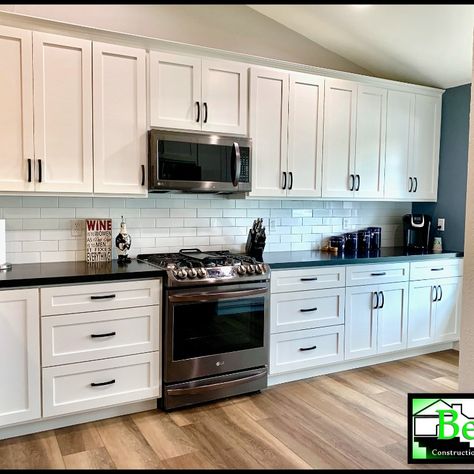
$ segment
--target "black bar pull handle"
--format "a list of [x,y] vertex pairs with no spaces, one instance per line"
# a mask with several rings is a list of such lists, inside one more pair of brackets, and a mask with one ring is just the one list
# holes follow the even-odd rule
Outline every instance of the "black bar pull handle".
[[[378,309],[379,305],[379,296],[378,292],[374,291],[373,294],[372,301],[373,305],[373,309]],[[376,299],[375,305],[374,302],[374,296]]]
[[200,102],[198,101],[196,101],[197,109],[197,115],[196,122],[199,122],[200,120]]
[[[432,288],[432,302],[436,302],[438,299],[438,290],[437,286],[434,285]],[[434,292],[434,297],[433,295]]]
[[27,182],[31,183],[32,181],[32,161],[31,159],[27,159],[27,171],[28,173]]
[[443,296],[442,288],[439,284],[438,286],[440,293],[440,295],[438,299],[437,300],[437,301],[441,301]]
[[298,349],[301,351],[310,351],[316,349],[317,347],[315,344],[314,346],[303,348]]
[[385,300],[384,298],[384,294],[383,291],[380,291],[379,293],[381,296],[382,303],[381,304],[379,308],[379,309],[383,309]]
[[208,115],[208,107],[207,102],[204,102],[203,104],[204,112],[204,116],[203,123],[207,123]]
[[91,300],[95,300],[112,299],[116,297],[116,295],[115,294],[111,294],[109,295],[102,295],[98,296],[94,295],[90,296]]
[[349,189],[350,191],[354,191],[355,178],[354,174],[350,174],[349,179],[351,180],[350,183]]
[[142,177],[141,182],[141,186],[144,186],[145,184],[145,165],[142,164],[141,167]]
[[288,190],[291,190],[293,186],[293,173],[291,172],[289,172],[290,183],[289,184]]
[[299,281],[305,282],[318,280],[318,277],[304,277],[299,279],[301,280]]
[[409,177],[409,183],[410,183],[408,192],[412,192],[413,186],[413,178],[411,177]]
[[312,308],[304,309],[300,309],[300,312],[312,312],[317,311],[318,308],[316,307]]
[[40,159],[38,159],[38,182],[41,183],[42,181],[42,160]]
[[444,269],[444,267],[440,267],[436,268],[431,268],[431,271],[443,271]]
[[370,274],[372,275],[370,276],[382,276],[386,275],[386,272],[375,272]]
[[358,174],[356,174],[357,182],[357,186],[355,190],[355,191],[359,191],[360,187],[360,175]]
[[287,173],[285,172],[283,172],[283,176],[284,180],[283,182],[282,189],[286,189],[287,183]]
[[114,384],[116,382],[115,379],[112,379],[112,380],[105,382],[95,383],[91,383],[90,386],[92,387],[96,387],[108,385]]
[[115,336],[116,334],[116,332],[114,331],[112,332],[101,334],[91,334],[90,337],[93,338],[99,338]]
[[417,192],[418,184],[417,177],[414,177],[415,185],[414,190],[413,188],[413,192]]

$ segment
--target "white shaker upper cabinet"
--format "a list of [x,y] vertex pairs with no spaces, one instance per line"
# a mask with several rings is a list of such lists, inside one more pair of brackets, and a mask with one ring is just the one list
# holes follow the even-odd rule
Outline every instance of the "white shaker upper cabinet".
[[209,60],[202,60],[202,131],[247,135],[247,131],[248,97],[248,67],[240,63],[227,61]]
[[288,151],[288,178],[287,195],[294,197],[321,197],[321,190],[322,146],[323,126],[324,78],[315,75],[305,74],[290,74],[289,95]]
[[288,74],[276,70],[251,68],[250,85],[250,136],[253,140],[252,159],[252,191],[249,196],[281,197],[286,195],[288,183],[287,157],[288,91]]
[[93,192],[92,136],[92,82],[91,41],[42,33],[33,32],[34,107],[36,178],[35,190],[46,192]]
[[93,82],[94,102],[93,108],[94,118],[94,193],[147,194],[146,161],[146,136],[147,132],[146,115],[146,55],[145,50],[101,43],[93,43],[93,56],[94,78]]
[[40,358],[39,305],[39,298],[38,289],[23,289],[21,290],[8,290],[0,291],[0,345],[1,349],[0,368],[1,387],[0,392],[0,426],[8,425],[41,418]]
[[201,102],[201,59],[196,57],[190,57],[150,51],[150,119],[152,127],[160,127],[193,130],[201,130],[202,107]]
[[325,81],[324,131],[323,150],[322,196],[341,198],[354,196],[355,182],[354,166],[355,162],[355,136],[357,92],[357,84],[349,81],[329,79]]
[[34,181],[33,176],[34,168],[33,119],[33,84],[32,61],[32,32],[4,26],[0,26],[0,132],[0,191],[34,191]]
[[384,189],[385,155],[386,109],[387,91],[383,89],[359,85],[357,97],[356,141],[355,150],[355,177],[354,198],[376,198],[383,197]]

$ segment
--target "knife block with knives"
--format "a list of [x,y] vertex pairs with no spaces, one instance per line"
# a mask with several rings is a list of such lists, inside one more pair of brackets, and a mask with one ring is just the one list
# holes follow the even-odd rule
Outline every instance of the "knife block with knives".
[[247,255],[253,257],[258,261],[263,262],[263,253],[265,245],[266,237],[265,228],[263,225],[263,218],[257,218],[254,222],[249,232],[245,250]]

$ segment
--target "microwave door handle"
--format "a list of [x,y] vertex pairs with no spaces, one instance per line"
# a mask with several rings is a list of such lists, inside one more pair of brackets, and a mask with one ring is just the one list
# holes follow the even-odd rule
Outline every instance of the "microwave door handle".
[[232,146],[232,158],[233,166],[234,174],[233,172],[232,182],[233,186],[237,187],[239,183],[241,171],[241,163],[240,148],[238,143],[234,142]]
[[214,292],[202,292],[181,294],[173,295],[169,296],[169,301],[178,303],[185,302],[201,302],[214,301],[220,299],[232,299],[255,296],[264,295],[268,293],[268,288],[259,288],[261,289],[245,290],[230,291]]

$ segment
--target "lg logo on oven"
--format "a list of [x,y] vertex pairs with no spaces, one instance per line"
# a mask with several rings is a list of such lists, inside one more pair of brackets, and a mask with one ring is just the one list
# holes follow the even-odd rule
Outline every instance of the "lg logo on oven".
[[224,365],[224,361],[218,361],[217,363],[216,361],[216,366],[219,367],[223,365]]

